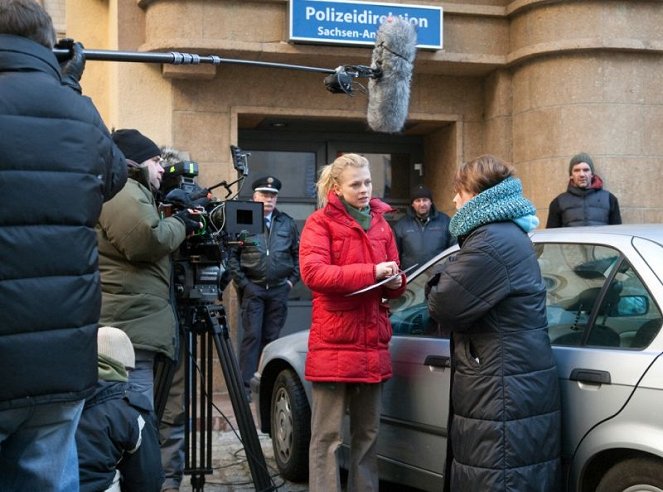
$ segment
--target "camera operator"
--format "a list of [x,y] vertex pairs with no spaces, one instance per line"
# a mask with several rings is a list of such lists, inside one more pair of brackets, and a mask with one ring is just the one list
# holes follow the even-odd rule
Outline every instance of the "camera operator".
[[[171,384],[169,388],[162,418],[159,424],[159,430],[161,461],[164,473],[164,480],[161,490],[165,492],[171,492],[178,491],[182,481],[183,476],[185,453],[185,422],[186,414],[184,405],[185,381],[185,374],[186,342],[182,328],[179,326],[177,359]],[[172,147],[161,146],[161,155],[164,168],[189,160],[187,154]],[[171,190],[165,189],[161,191],[165,193]]]
[[0,215],[0,375],[0,490],[77,491],[79,478],[75,434],[86,396],[91,396],[97,381],[96,344],[100,297],[96,241],[93,229],[104,201],[113,197],[126,182],[126,164],[90,99],[81,95],[80,79],[86,63],[82,45],[69,40],[57,46],[70,49],[72,56],[60,66],[52,51],[56,37],[51,18],[39,3],[32,0],[0,0],[0,193],[3,199]]
[[203,227],[200,216],[186,208],[164,219],[159,214],[154,194],[158,192],[164,170],[161,164],[161,151],[155,143],[134,128],[114,131],[111,137],[127,158],[129,178],[121,193],[104,205],[97,227],[97,236],[100,254],[99,262],[103,295],[102,299],[101,322],[121,329],[129,335],[136,353],[135,369],[130,373],[129,382],[138,391],[147,396],[154,410],[154,362],[157,354],[162,354],[172,360],[176,360],[176,318],[170,295],[171,271],[170,256],[186,238]]
[[300,277],[298,252],[299,246],[299,232],[293,219],[288,215],[276,209],[277,196],[281,186],[281,181],[271,175],[256,180],[253,184],[253,200],[263,204],[265,226],[264,233],[248,238],[243,247],[232,248],[228,260],[228,266],[241,298],[242,324],[244,332],[241,344],[239,363],[245,390],[250,401],[250,380],[257,368],[259,355],[266,344],[278,338],[287,316],[288,302],[288,294]]

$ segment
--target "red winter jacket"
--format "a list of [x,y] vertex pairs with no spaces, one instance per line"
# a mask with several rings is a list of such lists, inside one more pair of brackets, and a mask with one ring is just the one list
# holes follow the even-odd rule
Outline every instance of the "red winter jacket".
[[398,298],[405,291],[405,276],[401,288],[394,290],[382,286],[364,293],[348,297],[346,295],[375,283],[375,264],[387,261],[398,261],[398,254],[392,230],[382,215],[392,209],[386,203],[374,198],[370,202],[372,220],[368,231],[364,231],[357,221],[350,216],[337,196],[330,192],[328,204],[311,215],[307,220],[300,239],[300,268],[302,281],[313,291],[312,320],[305,374],[307,380],[320,382],[329,381],[360,383],[378,383],[391,378],[392,372],[388,346],[392,333],[387,304],[382,298]]

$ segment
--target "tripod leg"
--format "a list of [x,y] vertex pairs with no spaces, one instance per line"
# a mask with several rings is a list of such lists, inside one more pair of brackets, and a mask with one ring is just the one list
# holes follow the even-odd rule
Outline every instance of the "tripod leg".
[[228,332],[223,315],[218,306],[208,306],[207,310],[212,329],[212,334],[235,415],[243,442],[253,481],[257,491],[269,491],[276,490],[273,486],[258,437],[250,407],[244,388],[237,361],[228,336]]
[[[185,380],[185,464],[184,473],[191,476],[192,492],[200,492],[204,491],[205,476],[213,473],[212,465],[211,434],[212,428],[211,415],[212,403],[211,399],[212,383],[212,349],[213,345],[209,335],[203,332],[199,338],[197,333],[189,331],[186,336],[187,350]],[[196,365],[199,357],[201,365]]]

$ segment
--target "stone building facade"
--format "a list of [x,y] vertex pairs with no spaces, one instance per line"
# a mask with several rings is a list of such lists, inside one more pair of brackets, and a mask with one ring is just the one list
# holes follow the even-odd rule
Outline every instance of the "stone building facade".
[[[418,169],[405,171],[410,180],[422,180],[433,189],[439,207],[452,213],[450,178],[458,162],[483,153],[493,153],[514,163],[544,224],[550,200],[565,188],[569,158],[580,150],[590,153],[607,187],[620,198],[624,222],[662,222],[663,202],[656,190],[663,151],[663,92],[658,81],[663,65],[663,4],[649,0],[468,0],[456,3],[432,1],[410,3],[444,7],[444,50],[418,50],[412,82],[409,116],[402,134],[386,137],[392,142],[403,139],[419,148]],[[365,124],[366,97],[329,94],[323,88],[321,74],[231,64],[186,66],[135,63],[89,62],[83,80],[84,91],[94,99],[109,127],[139,127],[158,142],[186,149],[201,166],[201,181],[205,184],[234,177],[228,146],[242,141],[242,133],[260,129],[268,142],[296,141],[296,135],[331,134],[344,140],[343,132],[363,135],[363,141],[385,141],[385,135],[371,135]],[[216,54],[229,59],[253,60],[331,68],[344,64],[370,64],[371,47],[329,46],[288,42],[288,0],[66,0],[66,33],[92,49]],[[277,128],[280,118],[291,126]],[[46,7],[63,3],[46,0]]]
[[[422,182],[433,189],[437,207],[453,214],[451,178],[459,162],[489,152],[514,163],[544,225],[550,200],[566,189],[569,157],[581,151],[590,153],[607,188],[619,198],[624,223],[663,222],[663,195],[657,192],[663,161],[663,93],[660,82],[663,64],[663,3],[657,0],[467,0],[455,3],[433,0],[411,0],[411,4],[443,7],[444,49],[418,49],[412,80],[408,119],[402,132],[391,136],[371,132],[366,123],[367,97],[359,92],[352,97],[325,91],[322,74],[228,62],[185,66],[168,64],[88,61],[82,83],[85,93],[93,98],[109,128],[138,128],[158,143],[186,150],[200,166],[199,182],[206,186],[236,177],[228,147],[232,144],[251,150],[259,170],[269,170],[286,182],[278,204],[301,223],[316,206],[311,186],[318,168],[343,151],[358,151],[389,162],[373,175],[378,193],[397,207],[406,207],[410,185]],[[88,49],[151,52],[182,52],[219,56],[226,60],[244,60],[329,68],[353,64],[370,64],[372,47],[289,43],[288,0],[45,0],[46,7],[66,6],[66,35],[83,42]],[[236,300],[231,292],[228,297],[232,319],[236,319]],[[295,295],[289,317],[297,320]]]

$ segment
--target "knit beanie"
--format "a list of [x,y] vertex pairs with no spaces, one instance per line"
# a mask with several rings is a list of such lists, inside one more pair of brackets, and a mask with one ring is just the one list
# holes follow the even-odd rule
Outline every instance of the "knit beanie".
[[594,167],[592,159],[588,154],[583,152],[577,154],[572,157],[569,163],[569,175],[571,175],[573,167],[577,164],[584,162],[588,164],[593,175],[594,173]]
[[112,133],[112,139],[128,160],[129,159],[139,164],[149,159],[161,155],[161,151],[157,145],[150,139],[141,134],[138,130],[132,129],[121,129]]
[[106,357],[110,358],[123,364],[125,368],[133,369],[135,366],[135,355],[133,346],[127,334],[123,331],[117,328],[108,326],[98,328],[98,353]]
[[411,201],[413,201],[418,198],[429,198],[432,202],[432,193],[430,189],[422,185],[418,185],[413,188],[410,195]]

